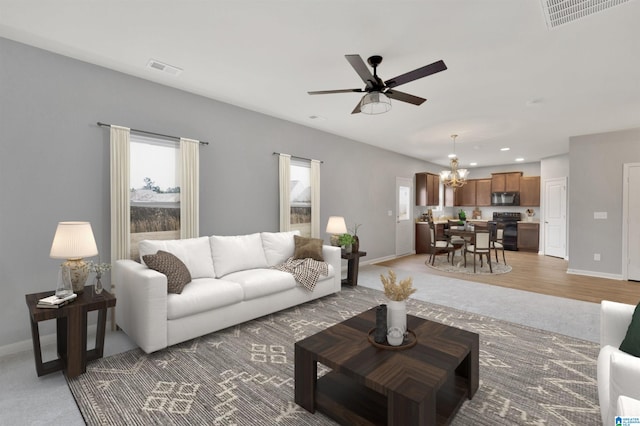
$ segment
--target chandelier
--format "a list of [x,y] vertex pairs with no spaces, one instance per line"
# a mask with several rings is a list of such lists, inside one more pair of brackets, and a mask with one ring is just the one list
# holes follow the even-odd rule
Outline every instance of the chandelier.
[[456,188],[462,187],[466,182],[468,174],[468,169],[458,169],[458,161],[457,157],[455,153],[455,141],[458,135],[455,134],[450,136],[453,138],[454,152],[451,156],[450,165],[450,170],[444,170],[440,173],[440,177],[444,185]]

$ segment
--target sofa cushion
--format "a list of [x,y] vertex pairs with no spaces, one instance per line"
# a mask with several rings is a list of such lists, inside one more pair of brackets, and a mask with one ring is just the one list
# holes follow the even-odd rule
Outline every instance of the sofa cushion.
[[288,273],[272,269],[253,269],[236,272],[225,276],[225,280],[230,280],[238,283],[242,286],[245,301],[288,290],[297,286],[293,275]]
[[208,237],[195,238],[175,240],[144,240],[139,243],[139,248],[141,259],[148,254],[155,254],[159,249],[173,254],[181,260],[188,268],[192,278],[202,278],[206,277],[215,278],[215,273],[211,255],[211,251]]
[[146,264],[149,268],[157,271],[167,276],[167,285],[168,293],[175,293],[180,294],[186,285],[192,280],[188,269],[180,259],[172,254],[161,250],[160,250],[155,254],[144,255],[143,258]]
[[625,337],[621,344],[619,348],[620,350],[636,357],[640,357],[640,302],[635,309]]
[[284,263],[289,258],[293,256],[295,247],[294,240],[294,236],[300,234],[299,229],[294,231],[282,232],[271,233],[273,232],[262,232],[261,235],[263,247],[268,266],[272,267]]
[[238,283],[212,278],[201,278],[193,280],[188,286],[186,286],[180,295],[169,294],[167,300],[167,319],[172,320],[193,315],[229,305],[241,302],[244,294],[242,287]]
[[268,267],[267,262],[262,244],[262,240],[259,233],[239,236],[210,236],[211,252],[216,276],[219,278],[231,273],[243,270]]
[[322,253],[323,239],[301,237],[296,235],[294,238],[294,258],[297,259],[311,258],[318,261],[324,261]]

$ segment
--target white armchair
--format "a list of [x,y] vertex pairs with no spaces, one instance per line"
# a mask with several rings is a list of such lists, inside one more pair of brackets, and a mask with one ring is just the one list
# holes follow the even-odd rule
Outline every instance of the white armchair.
[[601,316],[600,351],[597,363],[597,377],[599,400],[603,425],[614,425],[614,418],[617,414],[618,397],[625,396],[640,401],[640,359],[619,350],[619,347],[625,336],[636,306],[608,301],[601,301]]

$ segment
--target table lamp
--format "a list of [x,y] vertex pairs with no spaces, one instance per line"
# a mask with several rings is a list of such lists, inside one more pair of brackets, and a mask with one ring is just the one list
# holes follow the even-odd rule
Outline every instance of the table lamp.
[[69,268],[71,276],[71,280],[73,291],[78,294],[83,292],[85,283],[88,275],[88,268],[83,258],[97,255],[98,251],[90,222],[59,222],[56,231],[51,248],[50,257],[57,259],[68,259],[62,265]]
[[339,240],[340,235],[347,233],[347,229],[344,217],[336,216],[331,216],[328,221],[326,229],[326,233],[332,234],[330,238],[330,244],[333,246],[340,246],[338,239]]

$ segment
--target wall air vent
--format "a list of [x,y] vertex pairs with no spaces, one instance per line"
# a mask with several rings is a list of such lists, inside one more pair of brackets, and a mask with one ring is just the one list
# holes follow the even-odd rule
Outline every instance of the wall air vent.
[[178,76],[183,70],[180,68],[163,63],[154,59],[150,59],[147,64],[147,68],[154,70],[163,72],[173,76]]
[[549,29],[556,27],[578,20],[587,16],[627,2],[629,0],[541,0],[546,22]]

